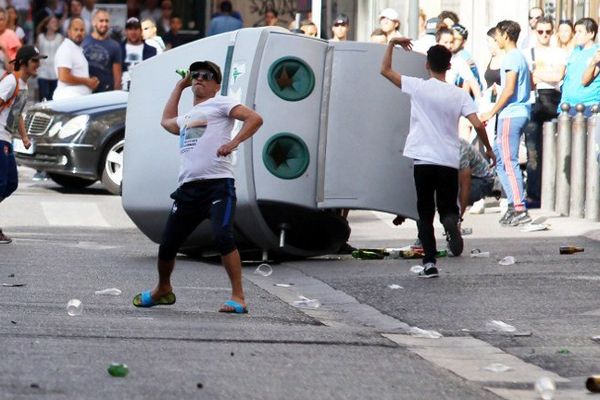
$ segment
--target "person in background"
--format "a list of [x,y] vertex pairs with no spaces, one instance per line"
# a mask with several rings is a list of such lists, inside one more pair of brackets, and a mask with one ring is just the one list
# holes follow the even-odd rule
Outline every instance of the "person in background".
[[386,8],[381,11],[379,15],[379,23],[380,27],[386,35],[386,40],[388,44],[393,38],[398,37],[402,37],[399,31],[400,27],[400,22],[399,15],[397,11],[391,8]]
[[255,27],[276,26],[287,28],[285,22],[279,20],[279,15],[276,10],[272,8],[268,8],[265,12],[263,20],[259,21],[254,25]]
[[[471,94],[475,99],[479,99],[481,96],[481,91],[483,88],[478,68],[470,52],[465,49],[465,42],[467,41],[469,33],[465,27],[459,24],[455,24],[452,28],[454,39],[452,50],[453,54],[453,61],[457,58],[464,60],[474,76],[475,81],[471,83],[469,90]],[[460,76],[455,83],[458,87],[463,87],[466,83]]]
[[526,50],[536,45],[537,41],[536,33],[535,29],[538,21],[544,17],[544,10],[540,7],[534,6],[529,11],[529,26],[527,30],[521,33],[517,46],[519,49]]
[[18,49],[21,48],[22,44],[16,33],[7,27],[7,13],[5,9],[0,9],[0,48],[4,52],[5,58],[5,69],[10,72],[13,67],[9,62],[15,59]]
[[129,90],[130,84],[130,72],[134,66],[147,59],[157,54],[156,49],[146,43],[142,40],[142,29],[139,19],[132,17],[127,20],[125,25],[126,33],[126,41],[121,44],[121,51],[123,56],[122,65],[122,86],[123,90]]
[[39,101],[48,100],[52,100],[54,92],[57,86],[58,80],[57,74],[54,63],[56,53],[64,38],[58,31],[59,26],[59,22],[57,18],[53,16],[49,16],[42,20],[37,30],[36,46],[43,53],[49,57],[41,60],[38,72]]
[[232,16],[233,8],[231,1],[225,0],[220,3],[220,11],[219,15],[212,18],[210,22],[208,31],[207,32],[207,36],[211,36],[240,29],[243,27],[242,21]]
[[441,29],[442,25],[449,29],[451,29],[454,25],[459,24],[460,20],[458,16],[455,12],[447,10],[443,10],[437,17],[438,21],[438,25],[437,29]]
[[54,61],[58,79],[57,87],[53,95],[53,99],[58,99],[71,98],[91,94],[93,90],[97,88],[100,82],[97,77],[90,77],[89,72],[89,65],[84,55],[81,45],[85,36],[85,21],[80,17],[73,17],[68,30],[68,36],[62,43],[57,50]]
[[[69,17],[64,20],[62,26],[62,31],[65,35],[67,34],[69,25],[72,18],[81,17],[83,8],[82,4],[80,0],[71,0],[70,6],[69,8],[70,12],[69,13]],[[91,23],[84,19],[85,25],[85,31],[86,35],[90,33],[91,29]]]
[[161,15],[160,19],[156,22],[157,24],[157,30],[160,37],[167,33],[170,29],[170,19],[172,15],[173,11],[173,5],[171,0],[163,0],[161,4]]
[[[598,30],[598,24],[592,18],[582,18],[575,23],[574,48],[567,62],[566,71],[562,88],[562,96],[559,104],[567,103],[571,105],[570,114],[574,116],[576,111],[575,106],[580,103],[586,106],[584,113],[588,118],[591,114],[591,106],[600,102],[600,79],[597,79],[597,72],[598,68],[596,64],[599,60],[598,53],[599,47],[595,42],[596,37]],[[562,112],[559,108],[557,112]]]
[[[449,70],[445,72],[445,75],[447,82],[457,86],[459,82],[461,83],[460,87],[468,93],[474,92],[477,99],[481,94],[478,83],[470,67],[464,59],[453,54]],[[436,32],[436,40],[437,44],[442,45],[452,52],[454,48],[454,32],[450,29],[443,27]]]
[[331,41],[344,41],[348,40],[349,21],[349,17],[344,14],[340,14],[333,20],[331,29],[332,31],[332,36]]
[[560,86],[565,74],[567,56],[565,51],[559,48],[550,46],[554,26],[552,18],[544,17],[538,20],[536,27],[537,44],[529,50],[525,54],[532,76],[535,91],[530,120],[525,129],[525,141],[527,149],[527,178],[526,187],[528,208],[539,208],[541,199],[541,183],[543,124],[557,117],[557,111],[561,97]]
[[17,11],[15,7],[11,5],[6,8],[7,14],[7,27],[15,32],[23,45],[26,41],[26,36],[25,32],[22,27],[18,23],[18,15]]
[[164,42],[167,49],[171,49],[179,46],[185,43],[184,39],[180,33],[179,33],[183,25],[182,19],[176,15],[172,15],[170,22],[170,29],[168,33],[164,35]]
[[557,47],[566,51],[568,56],[570,55],[574,47],[574,28],[573,24],[571,20],[561,20],[558,25],[554,39],[554,45]]
[[308,20],[303,20],[300,25],[300,29],[302,33],[310,37],[317,37],[318,33],[318,31],[317,27],[312,21]]
[[531,75],[525,58],[522,53],[517,47],[517,42],[520,32],[520,26],[516,21],[504,20],[498,23],[496,27],[496,40],[500,48],[505,50],[506,54],[501,67],[501,80],[502,92],[491,110],[482,114],[481,120],[485,122],[498,114],[497,127],[498,131],[494,151],[498,160],[497,173],[508,199],[509,207],[505,214],[500,219],[499,224],[506,226],[516,226],[532,222],[526,207],[522,173],[519,165],[518,152],[522,134],[529,119],[530,107]]
[[[233,10],[231,14],[232,17],[239,19],[243,24],[243,19],[241,14],[238,11],[234,10]],[[222,14],[220,12],[216,12],[211,15],[211,19],[220,15]],[[223,0],[226,1],[230,1],[228,0]],[[166,0],[169,1],[171,0]],[[164,5],[164,2],[163,3]]]
[[159,4],[159,0],[144,0],[142,9],[140,13],[139,19],[141,20],[150,19],[155,22],[160,20],[162,15],[161,10],[158,6]]
[[96,92],[102,92],[121,89],[121,64],[122,58],[120,44],[110,37],[110,15],[106,9],[98,9],[93,16],[93,32],[85,37],[82,44],[85,56],[89,64],[90,74],[97,77],[100,81],[100,85],[96,88]]
[[141,23],[143,39],[144,39],[145,43],[157,49],[157,54],[161,54],[166,48],[166,46],[162,38],[157,35],[157,30],[155,22],[151,19],[144,19]]
[[386,45],[387,43],[387,36],[384,31],[380,28],[377,28],[371,33],[370,38],[370,42]]
[[414,42],[413,51],[425,54],[427,53],[427,50],[436,44],[436,31],[439,21],[439,20],[436,16],[435,18],[431,18],[426,21],[424,33]]
[[82,0],[83,2],[83,7],[81,12],[81,16],[87,23],[88,24],[85,24],[90,26],[90,30],[86,33],[89,33],[91,30],[93,15],[95,14],[96,8],[96,0]]

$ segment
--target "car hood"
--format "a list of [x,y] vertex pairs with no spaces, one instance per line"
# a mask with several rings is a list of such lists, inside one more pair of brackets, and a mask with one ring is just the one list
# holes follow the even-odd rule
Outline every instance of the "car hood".
[[75,98],[56,100],[38,103],[31,107],[36,109],[51,110],[55,112],[66,113],[78,113],[86,110],[104,108],[114,106],[127,105],[128,92],[118,90],[116,91],[112,91],[75,97]]

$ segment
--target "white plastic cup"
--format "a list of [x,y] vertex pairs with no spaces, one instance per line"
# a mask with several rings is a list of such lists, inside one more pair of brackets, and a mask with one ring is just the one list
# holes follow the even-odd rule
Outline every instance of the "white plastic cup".
[[78,316],[82,314],[83,308],[82,303],[80,300],[76,299],[71,299],[67,304],[67,312],[69,316]]
[[554,396],[556,389],[555,383],[551,378],[547,377],[540,377],[535,383],[535,388],[537,392],[542,400],[552,400]]
[[271,275],[273,271],[271,266],[269,264],[263,263],[258,266],[254,272],[254,273],[262,276],[267,277]]

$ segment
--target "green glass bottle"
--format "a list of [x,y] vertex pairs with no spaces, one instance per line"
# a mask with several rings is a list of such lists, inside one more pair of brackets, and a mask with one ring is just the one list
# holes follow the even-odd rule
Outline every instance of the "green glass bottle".
[[381,253],[368,250],[360,249],[352,251],[352,257],[357,259],[370,260],[379,260],[384,258],[385,256]]
[[114,377],[123,377],[127,376],[128,372],[129,372],[128,367],[126,364],[118,363],[112,363],[108,368],[107,370],[110,375]]
[[175,72],[179,75],[180,75],[182,79],[186,77],[189,72],[187,69],[181,68],[180,69],[176,69]]

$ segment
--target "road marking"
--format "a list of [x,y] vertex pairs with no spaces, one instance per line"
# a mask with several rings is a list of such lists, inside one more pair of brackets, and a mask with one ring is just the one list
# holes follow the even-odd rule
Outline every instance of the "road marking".
[[[282,264],[276,267],[273,274],[267,277],[246,273],[245,278],[261,288],[291,305],[300,296],[319,300],[323,306],[316,309],[298,309],[306,314],[318,320],[326,326],[342,328],[349,327],[371,327],[390,340],[404,347],[435,365],[450,371],[467,380],[475,383],[503,398],[508,400],[540,398],[532,391],[513,389],[515,383],[532,384],[540,377],[547,376],[559,383],[567,383],[571,380],[526,362],[493,346],[488,343],[470,336],[450,337],[443,337],[439,339],[428,339],[412,337],[406,333],[410,327],[407,323],[387,315],[368,305],[359,303],[355,298],[297,270]],[[555,398],[580,398],[585,395],[586,390],[558,389]],[[493,363],[499,363],[509,366],[513,369],[503,373],[493,373],[482,368]],[[275,286],[279,282],[289,282],[295,285],[287,288]]]
[[111,227],[102,215],[97,204],[93,203],[51,202],[41,202],[43,212],[50,226],[74,226],[97,227]]

